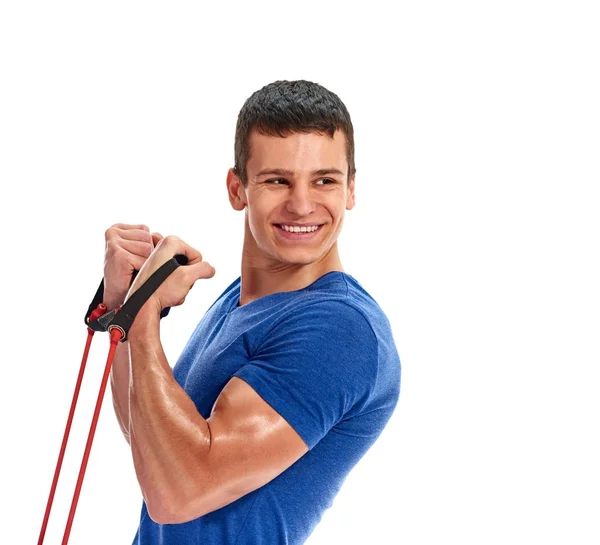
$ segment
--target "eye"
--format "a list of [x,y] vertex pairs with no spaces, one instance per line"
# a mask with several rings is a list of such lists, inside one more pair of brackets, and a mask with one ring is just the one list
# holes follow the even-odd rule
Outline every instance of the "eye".
[[335,180],[330,179],[326,178],[324,178],[317,181],[317,184],[322,185],[331,185],[336,183]]
[[277,178],[279,179],[274,179],[266,180],[266,184],[267,183],[275,185],[283,185],[288,183],[287,180],[286,180],[282,178]]

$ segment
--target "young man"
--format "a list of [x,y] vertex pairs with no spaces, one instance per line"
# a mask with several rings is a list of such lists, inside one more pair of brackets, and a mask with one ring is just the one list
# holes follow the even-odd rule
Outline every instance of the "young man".
[[[144,499],[140,524],[133,544],[303,544],[334,499],[349,472],[381,434],[398,401],[400,381],[400,363],[388,321],[378,305],[353,277],[343,271],[336,242],[342,227],[345,210],[353,209],[355,180],[353,126],[342,100],[322,86],[306,81],[277,81],[252,94],[239,113],[235,139],[235,166],[227,174],[227,191],[233,209],[245,212],[245,228],[240,277],[231,284],[206,312],[172,370],[166,358],[158,335],[161,309],[181,304],[195,280],[212,277],[215,272],[198,251],[177,238],[151,234],[146,226],[117,224],[106,231],[105,302],[110,309],[120,304],[166,261],[180,252],[189,257],[189,265],[178,268],[143,306],[116,357],[111,376],[114,408],[124,434],[131,447],[135,469]],[[129,289],[133,270],[141,271]]]

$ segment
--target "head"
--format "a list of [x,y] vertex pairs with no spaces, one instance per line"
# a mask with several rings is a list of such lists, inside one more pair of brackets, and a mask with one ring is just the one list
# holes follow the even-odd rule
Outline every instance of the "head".
[[231,204],[237,210],[246,210],[246,231],[244,253],[252,258],[267,258],[268,266],[293,265],[305,265],[318,262],[323,264],[323,268],[336,267],[337,251],[336,241],[342,227],[344,211],[354,207],[354,181],[355,177],[353,128],[347,109],[337,96],[318,84],[305,81],[276,81],[255,92],[244,104],[238,116],[235,139],[235,165],[228,173],[227,185]]
[[284,137],[294,133],[313,133],[325,134],[332,138],[336,131],[342,131],[346,140],[346,157],[348,165],[348,184],[356,172],[354,160],[354,136],[353,127],[348,110],[338,96],[317,83],[301,80],[297,81],[276,81],[267,85],[255,92],[247,99],[238,116],[236,128],[234,149],[235,163],[234,170],[239,177],[243,185],[247,186],[247,163],[251,156],[250,138],[253,131],[264,135]]

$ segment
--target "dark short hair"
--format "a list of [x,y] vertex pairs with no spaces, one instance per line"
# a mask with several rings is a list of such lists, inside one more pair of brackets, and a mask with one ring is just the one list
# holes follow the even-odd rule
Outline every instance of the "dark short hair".
[[336,130],[340,130],[345,134],[348,166],[348,183],[356,171],[354,161],[354,142],[353,127],[348,110],[338,96],[317,83],[303,80],[292,81],[280,80],[271,83],[254,92],[246,101],[239,113],[236,126],[234,151],[235,159],[235,170],[244,186],[248,183],[246,168],[250,155],[250,135],[253,130],[265,135],[285,137],[290,134],[315,132],[329,135],[332,139]]

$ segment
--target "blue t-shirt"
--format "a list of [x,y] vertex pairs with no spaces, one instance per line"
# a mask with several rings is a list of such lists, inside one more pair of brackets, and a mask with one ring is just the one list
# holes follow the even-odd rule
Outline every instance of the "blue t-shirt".
[[243,379],[296,430],[310,450],[285,471],[262,487],[215,511],[183,524],[158,524],[150,519],[144,502],[134,545],[184,545],[191,544],[232,545],[303,544],[333,501],[349,472],[377,439],[393,412],[398,401],[400,384],[400,362],[388,320],[379,306],[353,277],[343,272],[331,271],[301,290],[269,294],[240,307],[240,278],[233,282],[208,310],[196,328],[173,369],[174,377],[194,402],[200,414],[207,419],[220,392],[233,376]]

